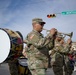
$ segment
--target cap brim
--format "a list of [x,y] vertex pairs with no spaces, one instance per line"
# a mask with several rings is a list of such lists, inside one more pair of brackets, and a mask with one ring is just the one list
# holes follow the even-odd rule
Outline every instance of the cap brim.
[[46,24],[46,22],[45,22],[41,22],[39,23]]

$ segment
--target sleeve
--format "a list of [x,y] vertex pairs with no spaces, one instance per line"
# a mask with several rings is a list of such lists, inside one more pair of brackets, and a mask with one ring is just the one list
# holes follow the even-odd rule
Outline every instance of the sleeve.
[[50,50],[54,48],[54,43],[55,45],[54,39],[49,40],[51,41],[45,46]]
[[68,54],[70,50],[70,46],[67,44],[64,48],[59,51],[61,52],[59,53]]
[[[43,47],[46,47],[46,46],[49,47],[53,45],[53,36],[51,34],[49,34],[45,37],[44,38],[40,38],[41,37],[35,34],[31,34],[26,37],[26,40],[29,40],[27,42],[28,45],[32,45],[35,46],[36,48],[43,48]],[[50,45],[50,46],[47,46],[47,45]],[[51,44],[51,45],[50,45]]]
[[69,54],[74,54],[74,50],[71,50],[70,48]]

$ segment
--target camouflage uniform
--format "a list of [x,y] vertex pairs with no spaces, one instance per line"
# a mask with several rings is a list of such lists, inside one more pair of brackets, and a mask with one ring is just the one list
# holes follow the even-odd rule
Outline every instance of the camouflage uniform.
[[55,46],[52,50],[51,55],[51,63],[53,70],[54,74],[57,75],[63,75],[63,67],[62,69],[63,65],[63,55],[58,51],[60,50],[64,47],[62,46],[61,46],[59,42],[55,42]]
[[55,75],[63,75],[63,70],[64,58],[63,54],[68,52],[69,51],[69,47],[70,46],[66,45],[65,49],[63,45],[58,42],[56,42],[56,44],[52,51],[51,56],[52,60],[51,58],[51,64],[53,68],[53,70]]
[[64,54],[64,60],[65,62],[64,67],[65,75],[72,75],[74,68],[74,63],[73,59],[71,59],[70,60],[69,55],[72,55],[73,51],[71,50],[66,54]]
[[18,60],[11,60],[8,62],[9,70],[11,75],[18,75]]
[[43,37],[43,35],[35,30],[34,30],[28,34],[26,38],[26,40],[28,40],[27,46],[29,47],[25,48],[28,59],[28,66],[32,74],[33,75],[45,75],[45,71],[48,65],[48,57],[49,53],[48,55],[49,48],[50,50],[54,45],[54,41],[51,35],[50,34],[45,37]]

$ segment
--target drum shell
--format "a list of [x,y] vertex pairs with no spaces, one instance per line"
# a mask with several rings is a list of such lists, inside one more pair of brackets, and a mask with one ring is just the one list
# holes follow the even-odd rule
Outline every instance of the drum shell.
[[27,62],[27,58],[20,58],[18,59],[19,67],[18,65],[19,75],[28,75],[29,73],[28,65]]

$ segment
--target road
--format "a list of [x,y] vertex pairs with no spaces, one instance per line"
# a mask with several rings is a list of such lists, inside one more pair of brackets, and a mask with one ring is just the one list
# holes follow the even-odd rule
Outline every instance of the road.
[[[10,75],[7,63],[3,63],[5,64],[1,64],[0,69],[0,75]],[[53,70],[52,72],[52,67],[50,70],[49,67],[46,73],[46,75],[54,75]],[[76,72],[73,72],[73,75],[76,75]]]

